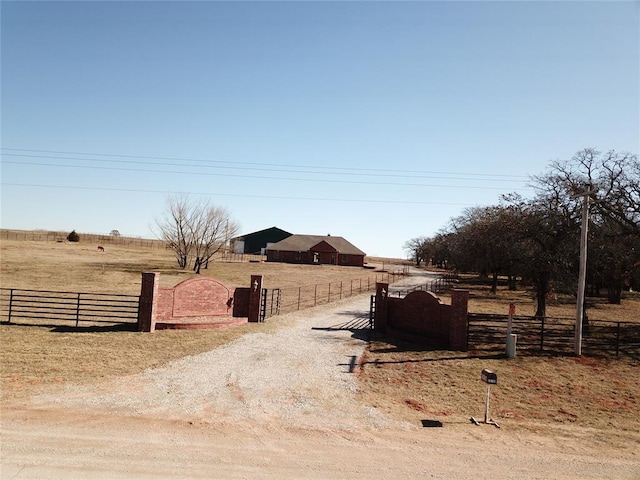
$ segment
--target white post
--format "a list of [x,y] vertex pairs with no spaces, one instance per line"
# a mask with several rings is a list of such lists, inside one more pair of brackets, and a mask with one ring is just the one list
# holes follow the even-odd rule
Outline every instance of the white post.
[[515,313],[516,304],[510,304],[509,309],[508,324],[507,329],[506,350],[506,354],[507,358],[515,358],[516,342],[516,335],[512,334],[512,328],[513,316]]
[[487,424],[489,423],[489,412],[490,392],[490,384],[487,384],[486,395],[485,406],[485,410],[484,423]]
[[578,356],[582,356],[582,326],[584,310],[585,285],[586,281],[587,247],[589,212],[589,196],[594,191],[590,189],[581,195],[583,198],[582,219],[580,245],[580,260],[577,299],[576,323],[575,328],[575,338],[574,353]]

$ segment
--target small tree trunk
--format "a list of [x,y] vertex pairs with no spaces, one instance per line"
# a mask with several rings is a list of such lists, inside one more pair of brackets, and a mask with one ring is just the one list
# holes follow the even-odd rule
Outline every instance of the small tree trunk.
[[495,294],[497,293],[498,277],[498,273],[496,272],[494,272],[492,278],[491,293]]
[[610,304],[621,304],[622,285],[618,281],[613,285],[608,286],[607,291],[607,297]]
[[583,310],[582,327],[582,331],[583,335],[587,335],[590,333],[590,329],[588,316],[587,311],[587,302],[585,297],[583,304]]
[[538,318],[542,318],[546,317],[546,296],[548,292],[548,279],[546,275],[544,275],[535,280],[537,306],[535,316]]
[[514,275],[509,275],[508,280],[508,288],[510,291],[514,291],[517,290],[517,277]]

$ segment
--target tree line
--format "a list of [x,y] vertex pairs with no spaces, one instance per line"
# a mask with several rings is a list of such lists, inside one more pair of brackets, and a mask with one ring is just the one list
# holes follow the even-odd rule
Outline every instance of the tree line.
[[590,294],[596,296],[606,292],[609,303],[620,303],[623,290],[640,288],[640,163],[636,154],[583,149],[570,159],[551,162],[547,172],[531,178],[534,195],[529,200],[517,194],[503,195],[496,205],[468,208],[459,216],[451,219],[447,225],[431,237],[418,237],[405,242],[405,248],[418,267],[424,262],[445,268],[488,275],[492,280],[491,292],[496,292],[499,276],[506,277],[510,289],[516,289],[518,281],[525,280],[534,287],[536,298],[536,316],[546,316],[546,297],[551,290],[572,294],[577,291],[583,199],[586,194],[589,200],[588,247],[586,283]]

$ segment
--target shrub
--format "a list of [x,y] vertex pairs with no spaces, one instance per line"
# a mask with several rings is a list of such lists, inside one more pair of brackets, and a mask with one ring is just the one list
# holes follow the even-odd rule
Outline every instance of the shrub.
[[80,237],[79,236],[74,229],[67,237],[67,240],[70,242],[78,242],[80,241]]

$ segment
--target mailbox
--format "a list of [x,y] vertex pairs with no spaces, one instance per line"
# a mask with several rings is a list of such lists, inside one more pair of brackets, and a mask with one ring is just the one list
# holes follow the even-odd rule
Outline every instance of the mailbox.
[[483,369],[481,373],[481,380],[487,383],[488,384],[497,384],[497,374],[487,369]]

